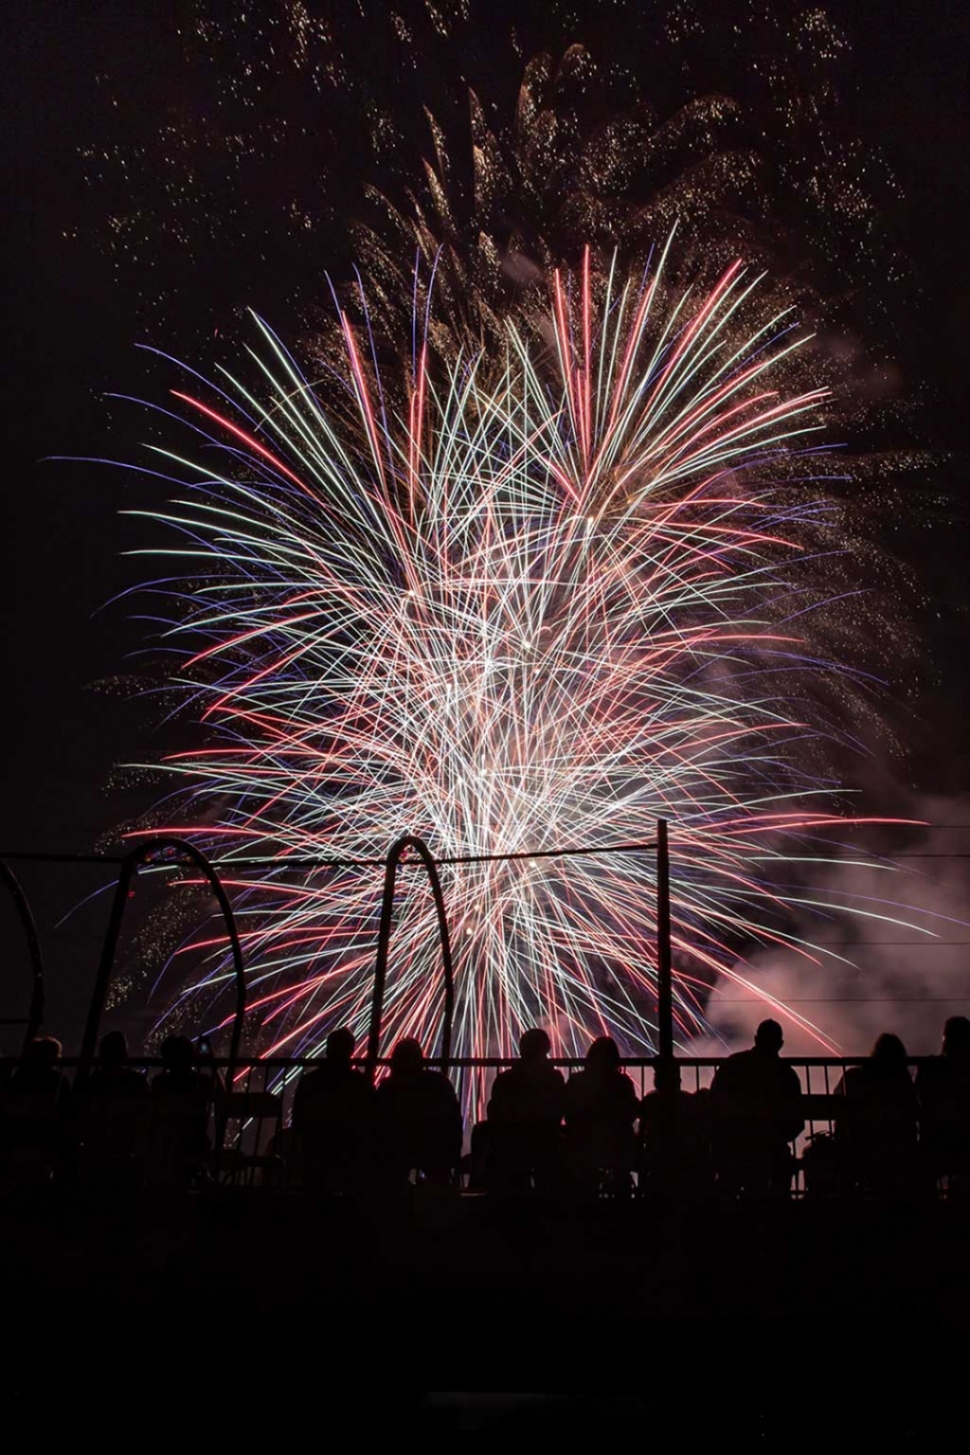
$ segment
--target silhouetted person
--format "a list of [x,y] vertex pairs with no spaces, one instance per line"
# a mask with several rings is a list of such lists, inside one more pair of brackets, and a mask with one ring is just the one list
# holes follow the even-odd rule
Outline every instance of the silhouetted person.
[[34,1039],[27,1047],[6,1089],[3,1105],[4,1142],[8,1160],[8,1170],[16,1179],[45,1180],[61,1170],[67,1137],[66,1121],[70,1098],[70,1086],[59,1067],[62,1046],[54,1037],[43,1036]]
[[487,1149],[488,1181],[492,1187],[526,1187],[533,1179],[537,1185],[557,1181],[561,1168],[561,1128],[565,1102],[565,1082],[560,1072],[548,1062],[551,1042],[545,1030],[534,1028],[524,1032],[519,1041],[520,1060],[495,1077],[487,1110]]
[[151,1081],[151,1128],[149,1166],[149,1179],[160,1183],[190,1185],[196,1181],[205,1169],[209,1154],[208,1119],[214,1088],[212,1077],[199,1071],[195,1063],[195,1052],[191,1041],[186,1037],[172,1035],[164,1040],[160,1049],[162,1068]]
[[61,1043],[51,1036],[40,1036],[30,1042],[11,1078],[9,1088],[12,1093],[22,1095],[44,1095],[50,1097],[56,1104],[63,1106],[70,1094],[70,1085],[58,1066],[62,1052]]
[[640,1107],[640,1132],[642,1151],[643,1189],[646,1193],[679,1198],[695,1198],[710,1188],[714,1179],[711,1155],[710,1092],[703,1091],[692,1094],[683,1091],[680,1066],[673,1060],[660,1059],[654,1066],[654,1090],[644,1097]]
[[359,1177],[368,1141],[373,1129],[374,1090],[366,1076],[352,1067],[351,1060],[355,1045],[354,1035],[347,1027],[332,1031],[326,1041],[326,1059],[305,1072],[298,1083],[293,1104],[292,1129],[300,1137],[305,1185],[318,1190],[342,1190]]
[[389,1074],[377,1085],[374,1101],[374,1112],[377,1154],[383,1169],[396,1180],[405,1179],[413,1169],[436,1181],[445,1181],[461,1159],[462,1119],[456,1094],[451,1083],[443,1073],[426,1067],[420,1044],[412,1038],[402,1038],[395,1046],[391,1054]]
[[113,1031],[106,1034],[101,1041],[96,1064],[88,1078],[87,1089],[89,1093],[104,1097],[143,1098],[149,1093],[147,1079],[130,1065],[126,1037],[122,1031]]
[[916,1180],[918,1106],[915,1088],[909,1074],[906,1049],[897,1035],[880,1034],[866,1064],[848,1069],[833,1094],[844,1099],[844,1107],[836,1115],[836,1140],[843,1174],[850,1185],[881,1196],[911,1190]]
[[488,1109],[488,1120],[539,1123],[559,1127],[563,1114],[565,1082],[561,1073],[548,1062],[551,1044],[548,1034],[540,1028],[532,1028],[523,1032],[519,1042],[519,1059],[511,1067],[497,1075],[493,1084]]
[[119,1179],[134,1180],[147,1135],[148,1083],[129,1063],[126,1038],[120,1030],[105,1034],[100,1044],[97,1063],[85,1082],[75,1091],[75,1116],[82,1172]]
[[588,1050],[582,1071],[573,1074],[566,1084],[563,1098],[566,1150],[570,1168],[583,1182],[604,1190],[628,1191],[631,1185],[630,1175],[637,1162],[637,1144],[633,1129],[640,1103],[632,1081],[622,1070],[619,1050],[612,1039],[604,1036],[593,1041]]
[[915,1078],[919,1107],[921,1148],[927,1169],[935,1180],[946,1177],[964,1182],[970,1179],[970,1018],[955,1015],[945,1023],[941,1055],[920,1067]]
[[730,1194],[744,1193],[788,1192],[795,1166],[789,1143],[803,1130],[804,1122],[800,1107],[801,1087],[796,1071],[779,1058],[784,1041],[781,1025],[770,1018],[758,1025],[753,1048],[730,1056],[716,1072],[711,1089],[714,1163],[720,1188]]
[[155,1073],[151,1083],[151,1093],[156,1096],[196,1090],[198,1083],[194,1049],[191,1040],[184,1036],[170,1035],[164,1039],[159,1049],[159,1057],[162,1063],[162,1069]]

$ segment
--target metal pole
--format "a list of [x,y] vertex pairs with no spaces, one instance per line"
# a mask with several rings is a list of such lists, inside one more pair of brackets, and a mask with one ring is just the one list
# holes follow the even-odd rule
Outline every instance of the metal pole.
[[25,1026],[24,1048],[38,1035],[44,1019],[45,995],[44,964],[37,929],[28,900],[17,878],[5,863],[0,860],[0,877],[11,893],[19,917],[27,938],[32,974],[32,991]]
[[119,874],[107,932],[103,945],[97,974],[83,1034],[77,1080],[82,1080],[87,1074],[94,1060],[100,1023],[111,979],[116,951],[130,885],[137,867],[138,855],[137,849],[126,858]]
[[671,1061],[673,1057],[673,1006],[669,866],[668,825],[665,819],[657,819],[657,987],[658,1053],[662,1061]]
[[373,1083],[379,1051],[381,1026],[393,909],[393,901],[397,864],[401,854],[408,841],[408,837],[404,836],[393,843],[386,858],[381,909],[366,1063],[366,1073],[369,1080]]

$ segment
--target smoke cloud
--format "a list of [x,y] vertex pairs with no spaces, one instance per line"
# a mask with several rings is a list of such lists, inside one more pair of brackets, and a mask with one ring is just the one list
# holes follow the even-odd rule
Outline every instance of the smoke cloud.
[[[811,1023],[841,1054],[866,1055],[880,1032],[899,1034],[911,1055],[938,1052],[944,1022],[950,1015],[970,1014],[970,799],[923,799],[912,812],[931,823],[894,856],[895,870],[840,863],[813,880],[817,896],[835,906],[827,922],[805,912],[798,933],[820,948],[813,960],[789,950],[764,951],[735,967],[757,989],[749,991],[723,976],[714,985],[707,1007],[713,1036],[691,1046],[693,1054],[718,1054],[750,1044],[756,1024],[770,1014],[784,1022],[787,1054],[824,1054],[826,1049],[796,1017]],[[760,994],[767,994],[791,1008],[792,1018],[766,1005]]]

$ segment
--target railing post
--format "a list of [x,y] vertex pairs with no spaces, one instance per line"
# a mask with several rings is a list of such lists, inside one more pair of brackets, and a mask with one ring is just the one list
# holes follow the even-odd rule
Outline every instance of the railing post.
[[657,932],[657,992],[658,1054],[662,1061],[670,1061],[673,1057],[673,1003],[670,903],[668,825],[665,819],[657,819],[657,899],[656,910]]
[[393,899],[398,861],[407,841],[406,836],[394,842],[389,850],[385,866],[371,1011],[366,1060],[366,1073],[369,1080],[373,1083],[379,1053],[381,1026],[393,909]]

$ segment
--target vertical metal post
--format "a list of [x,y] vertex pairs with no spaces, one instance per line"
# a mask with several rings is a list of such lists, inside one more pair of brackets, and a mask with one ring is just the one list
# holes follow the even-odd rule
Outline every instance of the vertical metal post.
[[657,989],[658,1053],[662,1061],[670,1061],[673,1057],[673,1003],[670,902],[668,826],[666,819],[657,819],[657,898],[656,911],[657,933]]
[[10,891],[28,943],[32,976],[32,992],[25,1024],[24,1050],[38,1034],[43,1023],[45,1007],[45,993],[44,964],[35,922],[26,896],[17,878],[4,861],[0,861],[0,879]]
[[381,1026],[393,912],[393,902],[397,864],[407,840],[406,836],[392,844],[387,856],[382,897],[371,1013],[366,1060],[366,1073],[369,1080],[373,1083],[379,1058]]

